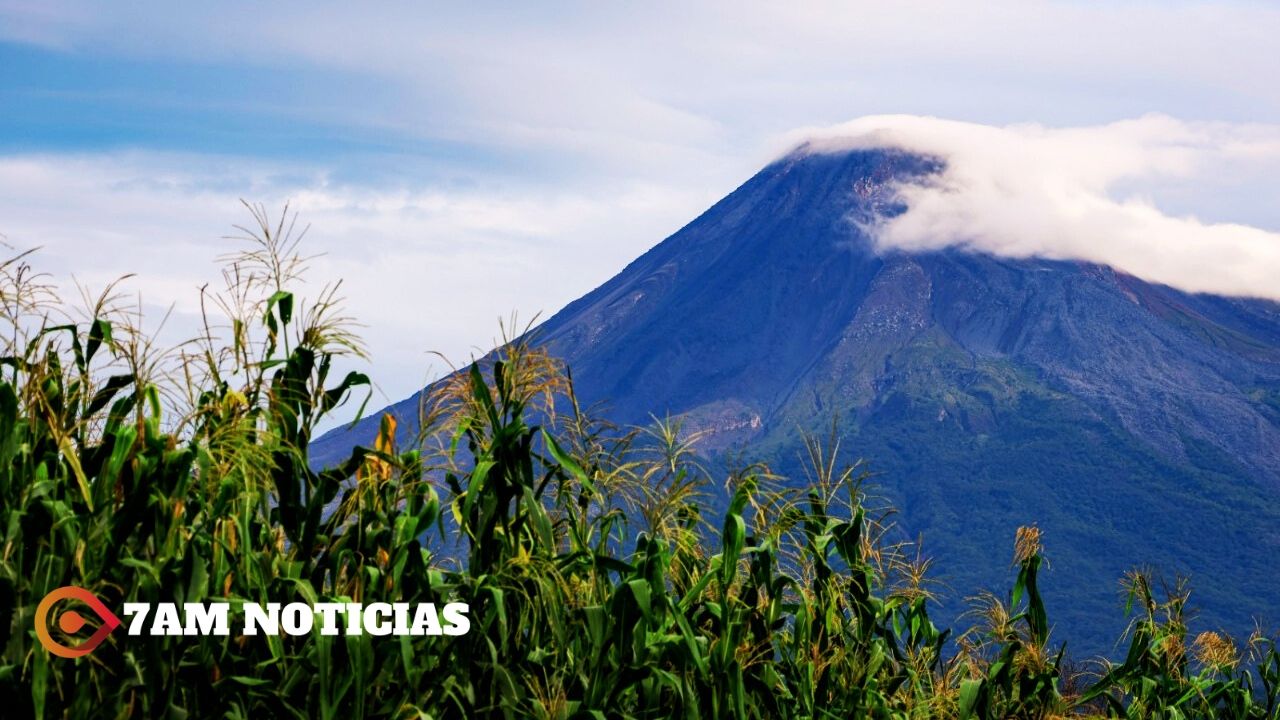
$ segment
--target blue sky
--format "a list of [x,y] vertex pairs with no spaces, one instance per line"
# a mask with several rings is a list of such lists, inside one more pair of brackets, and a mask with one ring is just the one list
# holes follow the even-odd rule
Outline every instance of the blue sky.
[[[130,286],[156,314],[173,305],[173,332],[194,321],[195,288],[213,277],[231,225],[246,220],[237,199],[294,205],[310,223],[318,277],[344,277],[352,312],[362,320],[385,398],[399,399],[442,368],[426,353],[436,349],[460,361],[496,336],[498,316],[548,314],[592,288],[740,183],[797,137],[792,131],[883,113],[930,115],[995,126],[1034,122],[1052,128],[1096,126],[1157,112],[1190,124],[1220,147],[1242,136],[1269,143],[1280,123],[1280,94],[1275,92],[1280,11],[1265,3],[944,2],[755,4],[749,3],[543,4],[521,8],[410,3],[120,3],[0,0],[0,233],[18,248],[39,246],[46,269],[94,286],[131,271]],[[1169,213],[1280,230],[1280,189],[1270,154],[1264,161],[1199,163],[1193,172],[1109,177],[1106,190],[1138,193]]]

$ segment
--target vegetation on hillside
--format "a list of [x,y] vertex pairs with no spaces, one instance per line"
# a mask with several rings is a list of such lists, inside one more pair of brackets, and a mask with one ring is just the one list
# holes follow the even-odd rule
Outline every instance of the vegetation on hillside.
[[[5,351],[0,374],[0,715],[21,718],[578,718],[1044,718],[1069,716],[1280,718],[1280,653],[1261,633],[1240,643],[1216,632],[1187,637],[1184,589],[1160,593],[1141,572],[1127,578],[1132,618],[1123,659],[1094,666],[1070,666],[1053,636],[1038,579],[1044,561],[1040,533],[1031,525],[1012,538],[1012,592],[974,598],[973,627],[953,635],[930,622],[929,564],[915,549],[885,542],[886,516],[868,509],[858,466],[843,467],[834,444],[809,441],[809,484],[800,490],[754,465],[716,479],[696,462],[692,439],[673,421],[627,432],[594,419],[575,404],[567,371],[539,350],[517,342],[452,376],[423,405],[422,434],[401,443],[393,420],[339,466],[319,471],[308,463],[308,445],[319,424],[341,404],[359,402],[367,377],[333,369],[361,349],[330,288],[309,304],[295,294],[303,264],[291,234],[259,211],[250,249],[228,260],[223,291],[204,295],[208,332],[197,340],[163,353],[110,291],[90,301],[84,317],[60,319],[57,299],[21,256],[2,266]],[[127,636],[119,630],[93,654],[72,661],[52,656],[35,640],[34,609],[47,592],[69,584],[87,588],[115,608],[126,602],[464,602],[470,605],[471,631],[460,637],[286,636]],[[726,513],[709,518],[703,492],[722,481],[731,497]]]

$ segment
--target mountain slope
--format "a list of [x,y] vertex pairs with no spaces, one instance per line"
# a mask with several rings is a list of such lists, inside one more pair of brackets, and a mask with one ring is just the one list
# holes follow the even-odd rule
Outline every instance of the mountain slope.
[[[1280,610],[1280,593],[1266,574],[1280,544],[1280,306],[1270,302],[1191,295],[1085,263],[1003,259],[953,250],[913,254],[877,252],[862,228],[876,217],[897,212],[892,183],[938,170],[938,162],[894,151],[809,152],[803,147],[759,174],[599,288],[566,307],[539,329],[538,339],[569,363],[582,399],[607,401],[612,420],[642,424],[651,414],[683,414],[691,428],[707,430],[706,450],[714,454],[749,442],[751,453],[798,477],[799,430],[822,431],[836,421],[846,451],[870,459],[880,493],[899,508],[898,531],[906,538],[922,534],[942,576],[955,589],[945,609],[957,613],[963,597],[983,587],[1000,588],[1016,526],[1037,522],[1045,532],[1052,568],[1045,581],[1060,632],[1079,651],[1101,653],[1124,625],[1116,583],[1124,571],[1141,563],[1192,574],[1205,623],[1243,633],[1252,628],[1250,614]],[[338,448],[350,439],[331,435],[321,443]]]

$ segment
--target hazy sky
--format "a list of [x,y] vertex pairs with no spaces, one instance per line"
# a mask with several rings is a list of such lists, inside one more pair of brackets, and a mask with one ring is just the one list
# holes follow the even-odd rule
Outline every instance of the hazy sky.
[[[384,399],[400,399],[442,368],[426,354],[436,349],[459,361],[494,338],[499,316],[549,314],[594,287],[731,190],[795,139],[794,130],[882,114],[931,115],[984,126],[937,150],[977,159],[984,178],[1027,179],[1084,201],[1096,214],[1078,224],[1074,205],[1047,203],[1050,230],[1024,236],[1040,217],[1006,213],[953,230],[987,237],[992,249],[1053,247],[1089,257],[1094,223],[1167,229],[1178,238],[1182,261],[1151,265],[1166,280],[1213,255],[1197,243],[1220,237],[1235,251],[1209,290],[1232,282],[1234,267],[1253,266],[1249,287],[1268,283],[1249,253],[1270,254],[1280,218],[1280,94],[1275,90],[1280,58],[1280,11],[1263,2],[946,2],[758,4],[596,3],[466,8],[408,3],[112,3],[0,0],[0,232],[17,248],[40,246],[42,267],[96,287],[127,271],[140,274],[128,283],[156,313],[173,303],[177,329],[192,320],[198,286],[216,277],[215,257],[235,247],[222,237],[246,218],[238,198],[280,206],[289,199],[311,225],[309,248],[327,254],[315,264],[316,280],[343,277],[351,311],[363,321]],[[1113,123],[1149,115],[1137,125],[1201,150],[1169,162],[1159,152],[1136,172],[1112,168],[1099,175],[1073,167],[1075,140],[1110,158],[1112,137],[1146,149],[1150,137]],[[908,245],[958,208],[941,205],[893,237]],[[1001,198],[973,191],[959,210],[984,219]],[[1139,239],[1122,256],[1130,264],[1160,255]],[[1046,202],[1043,194],[1016,198],[1022,208]],[[1231,150],[1242,137],[1254,148],[1243,157]],[[1026,136],[1051,136],[1020,154]],[[1248,231],[1221,236],[1222,222]],[[1003,137],[996,147],[968,139]]]

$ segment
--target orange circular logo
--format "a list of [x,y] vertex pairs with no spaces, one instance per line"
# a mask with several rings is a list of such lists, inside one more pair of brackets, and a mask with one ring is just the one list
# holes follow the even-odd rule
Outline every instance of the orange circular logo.
[[[37,608],[35,616],[35,629],[37,637],[43,646],[51,653],[60,657],[73,658],[86,655],[100,645],[113,630],[122,624],[119,618],[113,613],[93,594],[81,588],[73,586],[66,586],[52,591],[42,599]],[[73,646],[64,645],[53,638],[49,631],[48,616],[54,605],[65,598],[78,600],[89,606],[102,620],[102,624],[95,633],[83,642]],[[83,615],[73,609],[67,609],[60,613],[58,620],[58,627],[67,634],[73,634],[79,631],[87,622]]]

